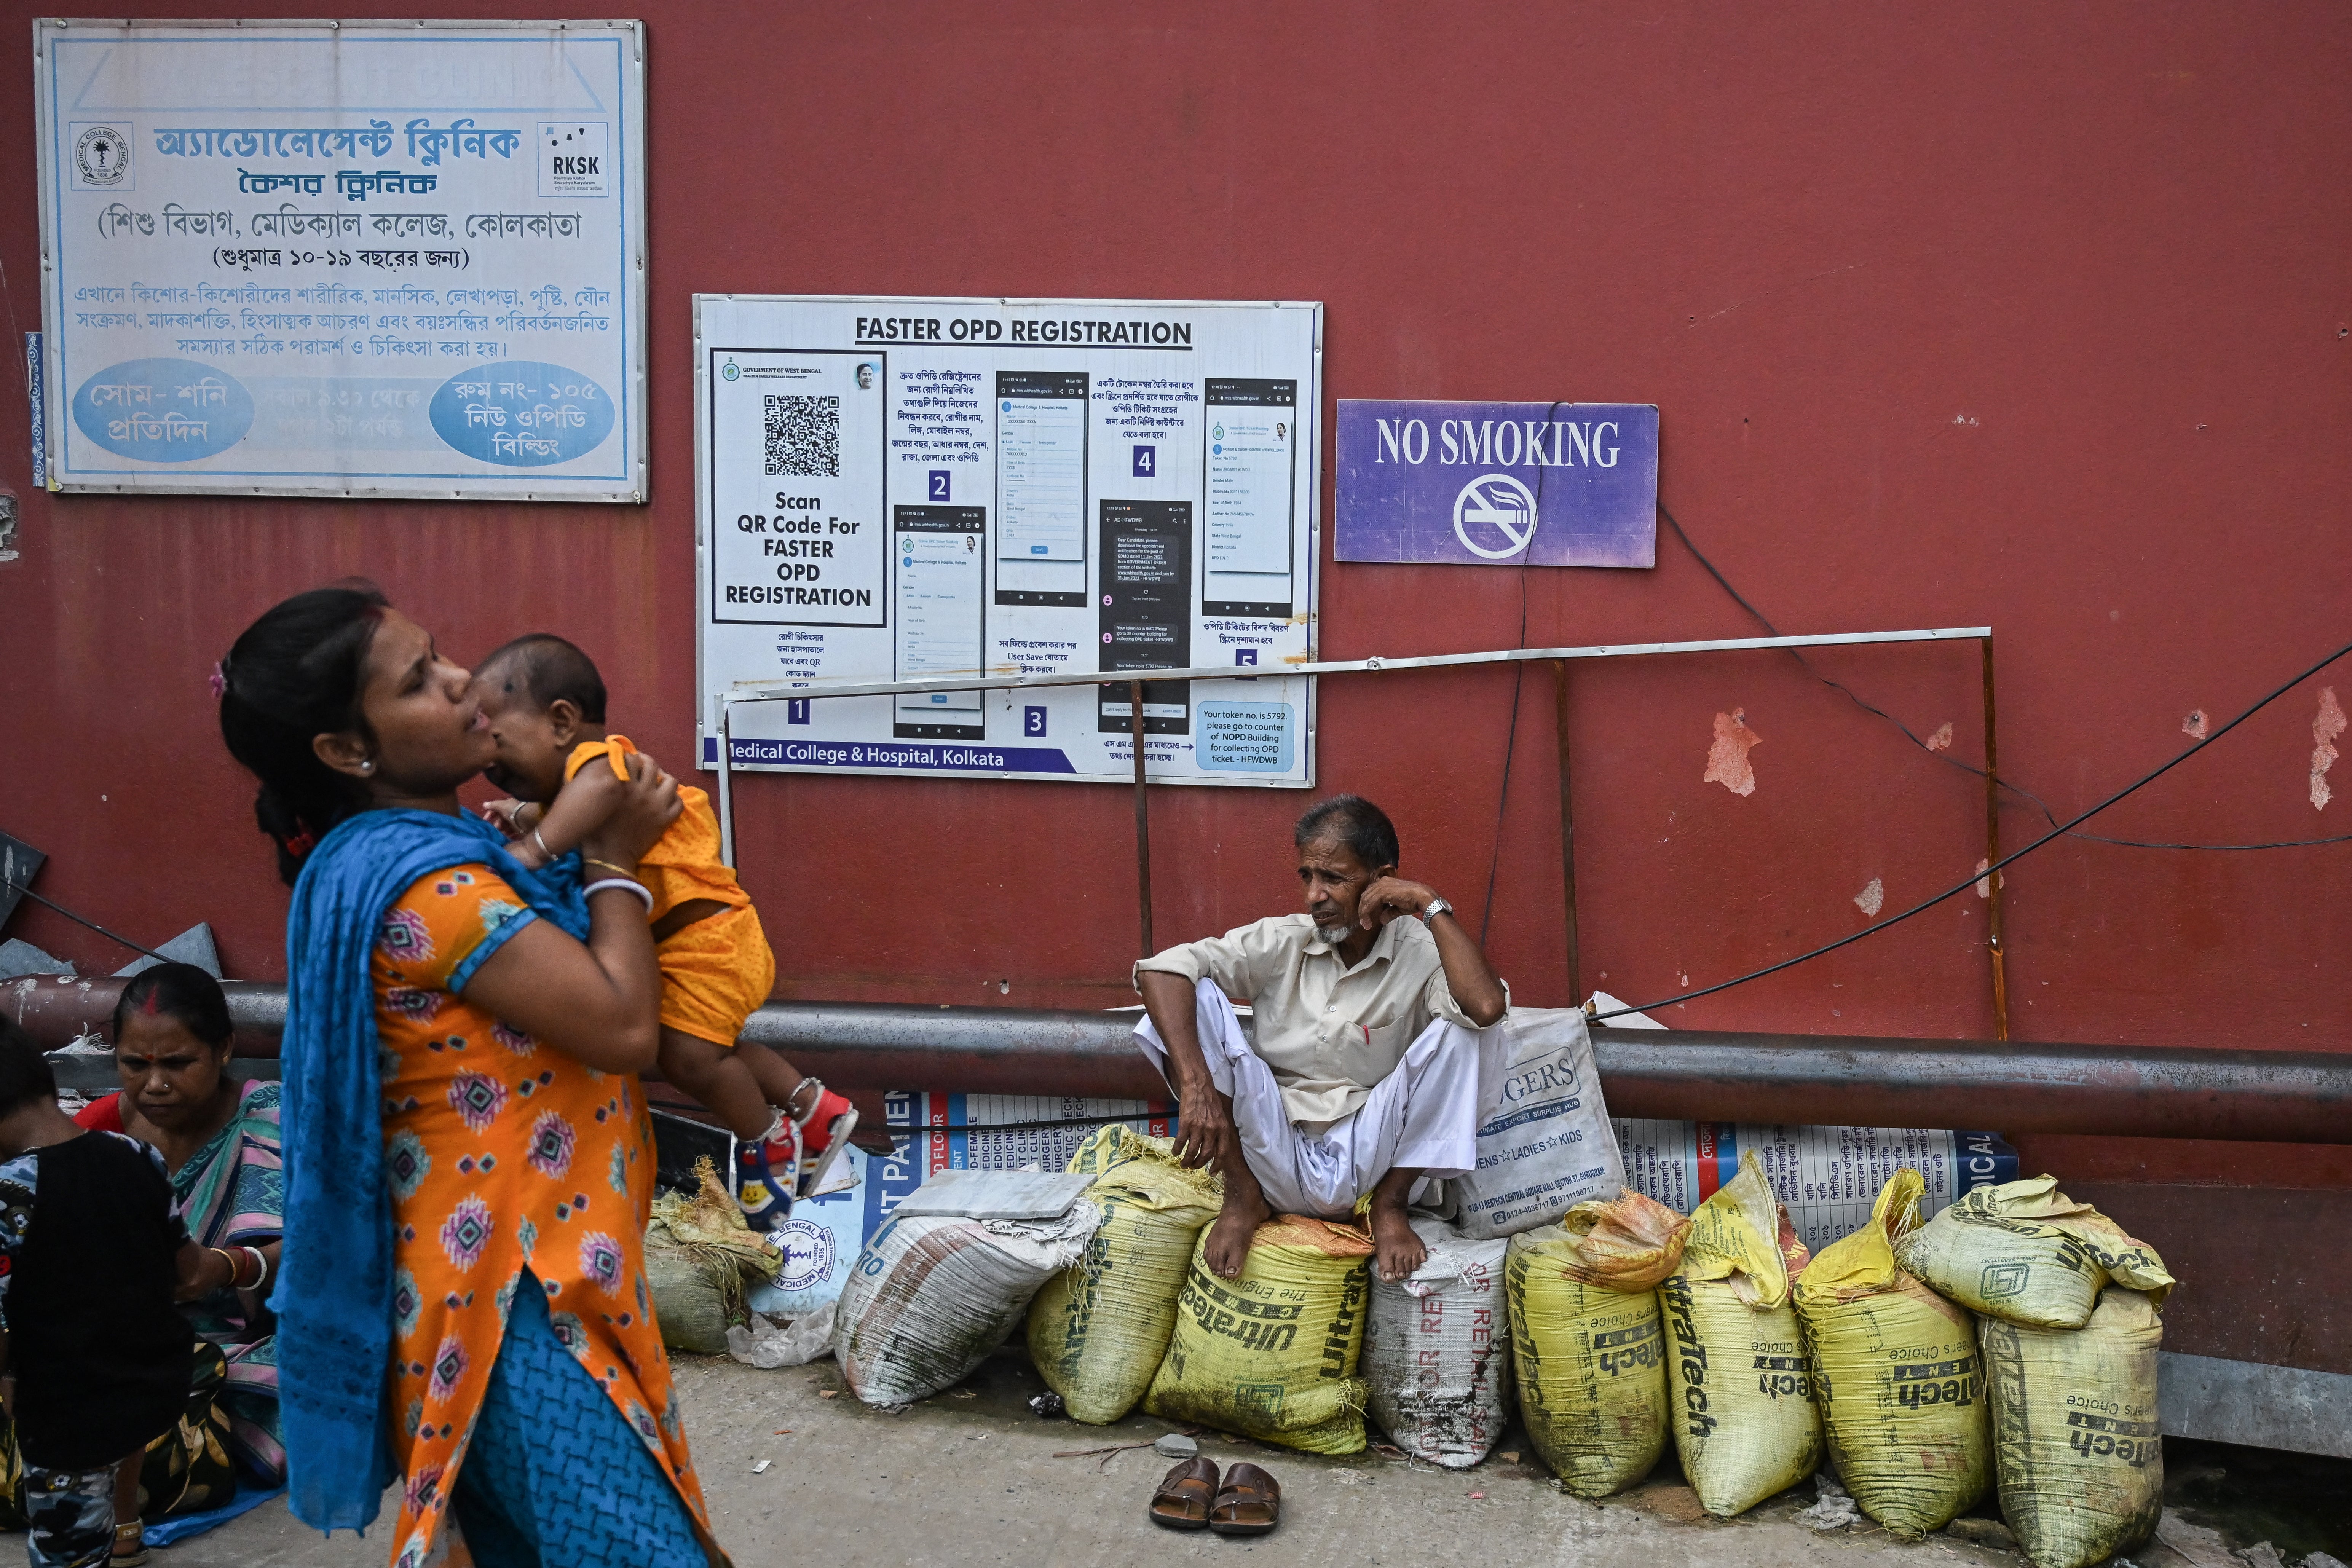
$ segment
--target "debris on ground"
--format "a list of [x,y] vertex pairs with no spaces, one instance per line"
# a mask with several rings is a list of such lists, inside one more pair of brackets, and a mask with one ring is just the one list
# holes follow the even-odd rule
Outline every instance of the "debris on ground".
[[1952,1521],[1945,1528],[1946,1535],[1983,1547],[2014,1552],[2018,1548],[2015,1536],[2001,1520],[1962,1516]]
[[1816,1476],[1817,1502],[1795,1515],[1797,1521],[1816,1531],[1824,1532],[1843,1530],[1859,1521],[1860,1514],[1858,1504],[1825,1469]]
[[748,1312],[748,1325],[730,1327],[726,1332],[727,1351],[736,1361],[762,1370],[801,1365],[832,1353],[836,1303],[829,1303],[790,1321],[769,1319],[755,1310]]
[[1172,1459],[1182,1459],[1197,1457],[1200,1446],[1193,1437],[1179,1432],[1169,1432],[1155,1439],[1150,1445],[1157,1453]]
[[1066,1406],[1062,1395],[1050,1390],[1032,1397],[1027,1403],[1027,1406],[1034,1415],[1046,1419],[1061,1418],[1066,1415]]

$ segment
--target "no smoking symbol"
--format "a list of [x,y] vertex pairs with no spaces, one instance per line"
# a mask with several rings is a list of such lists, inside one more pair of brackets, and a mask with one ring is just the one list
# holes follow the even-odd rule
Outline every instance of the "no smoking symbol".
[[1526,550],[1533,538],[1538,521],[1536,498],[1524,482],[1507,474],[1490,473],[1471,480],[1459,491],[1454,506],[1454,530],[1465,547],[1484,559],[1507,559]]

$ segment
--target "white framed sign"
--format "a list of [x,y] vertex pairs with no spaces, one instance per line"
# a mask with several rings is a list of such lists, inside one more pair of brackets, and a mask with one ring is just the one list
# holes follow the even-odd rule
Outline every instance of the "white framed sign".
[[1154,781],[1307,788],[1314,782],[1314,681],[1278,672],[1312,658],[1316,641],[1321,309],[1318,304],[709,295],[696,296],[699,763],[717,766],[720,698],[742,682],[907,681],[985,676],[1103,674],[1105,682],[979,692],[933,691],[739,704],[730,721],[736,768],[1122,782],[1133,779],[1131,680],[1150,670],[1232,667],[1233,679],[1144,681],[1145,769]]
[[54,489],[643,502],[646,496],[643,167],[644,37],[641,23],[231,21],[98,23],[43,18],[35,28],[49,484]]

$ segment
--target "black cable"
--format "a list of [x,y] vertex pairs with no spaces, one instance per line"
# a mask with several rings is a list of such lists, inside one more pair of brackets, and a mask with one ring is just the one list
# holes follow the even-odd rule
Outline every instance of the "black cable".
[[2352,644],[2347,644],[2279,687],[2224,725],[2149,773],[2042,837],[1970,875],[1958,884],[1898,914],[1813,950],[1719,984],[1651,1002],[1592,1015],[1593,1022],[1696,999],[1769,975],[1837,950],[1908,919],[1969,889],[2028,854],[2067,834],[2070,829],[2143,788],[2224,736],[2273,701],[2347,654],[2352,654]]
[[142,954],[166,963],[173,962],[161,954],[90,921],[10,879],[0,878],[0,883],[66,918]]
[[[1860,710],[1889,722],[1928,756],[1979,780],[1988,778],[1985,770],[1933,747],[1899,719],[1861,697],[1850,688],[1820,671],[1797,647],[1786,650],[1811,677],[1849,699]],[[2233,851],[2320,846],[2352,841],[2352,835],[2311,839],[2235,844],[2197,844],[2136,840],[2071,832],[2067,837],[2112,846],[2175,850]],[[1738,605],[1775,637],[1783,635],[1769,618],[1734,587],[1717,566],[1696,546],[1673,514],[1660,502],[1657,510],[1692,556]],[[2004,777],[1991,780],[1997,787],[2028,800],[2053,827],[2059,819],[2048,802],[2036,793]]]
[[[1495,843],[1480,928],[1479,943],[1483,951],[1490,924],[1504,835],[1509,785],[1516,747],[1516,735],[1527,661],[1515,661],[1513,688],[1499,794]],[[1531,563],[1534,534],[1539,525],[1541,499],[1548,474],[1548,466],[1538,463],[1528,544],[1521,551],[1519,576],[1520,605],[1518,635],[1514,648],[1526,647],[1528,614],[1528,569]],[[1565,400],[1556,400],[1549,405],[1546,423],[1553,421]]]

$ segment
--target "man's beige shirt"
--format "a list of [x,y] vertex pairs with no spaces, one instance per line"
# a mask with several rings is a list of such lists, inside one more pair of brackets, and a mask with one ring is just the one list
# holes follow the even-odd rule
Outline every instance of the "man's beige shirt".
[[1135,974],[1152,972],[1213,981],[1231,999],[1254,1007],[1256,1054],[1272,1068],[1291,1120],[1317,1131],[1359,1109],[1371,1087],[1395,1069],[1411,1043],[1436,1018],[1476,1029],[1450,993],[1434,939],[1416,917],[1399,916],[1381,929],[1364,960],[1347,967],[1335,948],[1317,936],[1312,919],[1302,913],[1265,919],[1215,937],[1173,947],[1136,963]]

